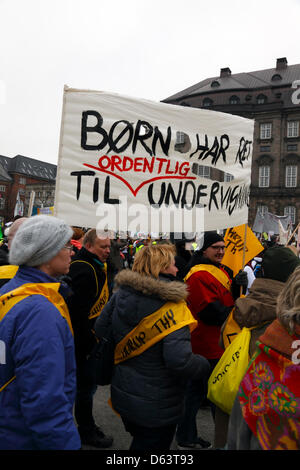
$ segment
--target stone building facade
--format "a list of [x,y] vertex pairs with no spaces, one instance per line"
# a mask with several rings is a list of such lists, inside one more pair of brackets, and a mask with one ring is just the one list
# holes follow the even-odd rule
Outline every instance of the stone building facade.
[[253,224],[257,211],[261,213],[269,212],[279,215],[289,215],[295,225],[300,221],[300,75],[300,64],[288,65],[287,58],[278,58],[274,68],[246,73],[232,74],[230,68],[221,68],[219,76],[205,79],[198,83],[163,100],[165,103],[209,109],[241,116],[255,120],[253,140],[253,152],[249,216],[249,226]]

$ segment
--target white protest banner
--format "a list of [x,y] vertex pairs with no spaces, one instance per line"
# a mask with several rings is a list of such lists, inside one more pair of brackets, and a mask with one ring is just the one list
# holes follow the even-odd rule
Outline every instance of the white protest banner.
[[[236,226],[247,222],[250,185],[253,131],[254,122],[245,118],[203,109],[197,109],[148,101],[111,93],[72,89],[65,86],[55,201],[55,215],[73,225],[120,231],[143,232],[198,232]],[[207,179],[199,175],[203,165],[220,174],[218,179]],[[232,181],[224,181],[225,172],[233,176]]]

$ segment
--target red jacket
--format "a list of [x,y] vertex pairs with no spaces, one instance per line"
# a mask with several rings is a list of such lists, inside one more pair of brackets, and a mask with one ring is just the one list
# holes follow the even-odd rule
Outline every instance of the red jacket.
[[[222,325],[234,304],[234,299],[231,292],[231,280],[229,275],[221,266],[217,267],[206,259],[206,262],[192,267],[187,276],[186,280],[189,290],[189,295],[187,301],[189,307],[193,315],[198,321],[198,326],[192,333],[191,339],[193,352],[200,354],[208,359],[216,359],[220,358],[224,351],[218,344]],[[214,271],[214,273],[207,271]]]

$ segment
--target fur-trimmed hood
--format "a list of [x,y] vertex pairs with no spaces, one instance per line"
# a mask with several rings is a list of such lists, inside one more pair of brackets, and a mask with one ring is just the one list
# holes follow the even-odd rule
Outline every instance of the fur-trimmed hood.
[[137,273],[128,269],[120,271],[115,277],[114,282],[115,285],[114,290],[118,289],[119,287],[126,286],[134,289],[144,295],[158,297],[166,301],[178,302],[187,298],[188,292],[187,286],[184,283],[176,281],[171,281],[159,279]]

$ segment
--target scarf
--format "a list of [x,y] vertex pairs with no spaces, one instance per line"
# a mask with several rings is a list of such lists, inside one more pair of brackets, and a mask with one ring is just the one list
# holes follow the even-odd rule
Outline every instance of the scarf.
[[296,328],[296,334],[290,335],[277,319],[268,328],[257,343],[258,347],[250,362],[248,369],[241,383],[238,395],[244,418],[252,432],[257,438],[263,450],[295,450],[300,448],[300,365],[293,355],[296,351],[293,345],[294,341],[300,341],[300,327]]

